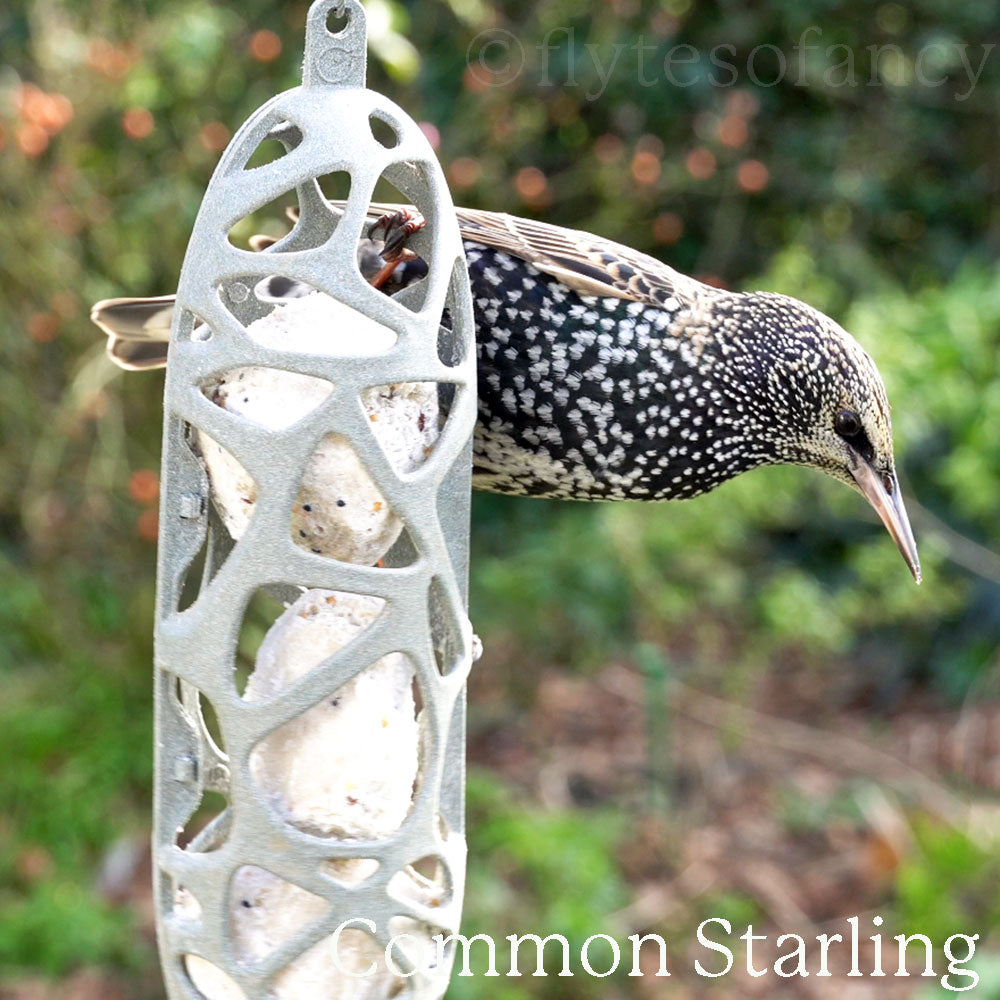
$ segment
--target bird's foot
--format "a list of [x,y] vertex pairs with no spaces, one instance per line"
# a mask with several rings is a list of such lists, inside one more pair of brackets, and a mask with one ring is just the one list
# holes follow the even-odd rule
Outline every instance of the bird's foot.
[[409,237],[426,225],[426,221],[420,213],[406,209],[400,210],[383,215],[375,221],[369,232],[369,238],[373,239],[380,230],[384,232],[384,244],[381,255],[388,263],[397,263],[404,259],[407,253],[405,244]]

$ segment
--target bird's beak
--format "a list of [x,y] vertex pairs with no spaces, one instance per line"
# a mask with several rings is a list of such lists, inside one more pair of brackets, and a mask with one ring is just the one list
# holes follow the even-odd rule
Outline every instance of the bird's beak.
[[900,488],[895,476],[890,479],[891,489],[887,489],[882,476],[854,449],[850,448],[850,470],[860,490],[870,503],[886,527],[918,584],[921,582],[921,573],[916,544],[905,508]]

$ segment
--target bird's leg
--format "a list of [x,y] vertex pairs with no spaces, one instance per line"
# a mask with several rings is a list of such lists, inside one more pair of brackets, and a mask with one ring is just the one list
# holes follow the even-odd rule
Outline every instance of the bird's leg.
[[375,239],[375,233],[380,230],[384,231],[384,241],[382,256],[387,262],[398,263],[405,258],[405,243],[409,237],[426,225],[426,221],[420,213],[406,209],[402,209],[383,215],[374,223],[369,231],[369,238]]
[[384,240],[381,255],[386,262],[371,280],[371,284],[377,289],[381,289],[391,276],[399,264],[407,260],[416,259],[417,255],[405,247],[406,240],[426,225],[423,215],[406,209],[401,209],[394,212],[385,214],[375,221],[368,233],[370,239],[374,239],[376,233],[381,229],[384,233]]
[[381,289],[389,279],[400,263],[409,260],[416,259],[417,255],[411,251],[405,249],[401,249],[394,258],[383,265],[380,269],[370,280],[370,284],[377,289]]

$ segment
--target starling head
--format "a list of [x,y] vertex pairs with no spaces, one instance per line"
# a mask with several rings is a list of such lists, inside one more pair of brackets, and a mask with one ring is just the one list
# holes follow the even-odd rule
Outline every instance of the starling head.
[[716,302],[721,330],[716,349],[722,372],[712,374],[726,385],[723,394],[747,430],[753,453],[764,462],[814,466],[855,489],[870,502],[889,532],[918,583],[921,577],[918,556],[895,471],[889,402],[876,365],[855,339],[830,318],[792,297],[770,293],[746,293]]

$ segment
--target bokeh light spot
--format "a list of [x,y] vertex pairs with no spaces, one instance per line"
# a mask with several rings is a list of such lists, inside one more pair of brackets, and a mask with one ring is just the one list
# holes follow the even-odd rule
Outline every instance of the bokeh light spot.
[[644,185],[654,184],[658,179],[661,172],[661,164],[659,159],[653,152],[640,152],[635,153],[631,166],[631,172],[636,181]]
[[25,156],[32,157],[40,156],[47,149],[49,142],[48,133],[38,124],[31,122],[24,122],[18,126],[15,134],[18,147]]
[[453,185],[460,188],[470,187],[478,181],[481,175],[481,168],[479,162],[471,157],[457,157],[448,168],[448,176]]
[[539,168],[532,166],[520,168],[515,175],[514,184],[516,191],[522,199],[530,203],[544,199],[548,191],[548,184],[544,174]]
[[725,103],[726,114],[738,116],[747,119],[756,116],[760,107],[759,100],[755,94],[746,90],[736,90],[727,95]]
[[751,159],[742,161],[737,170],[737,180],[741,188],[750,193],[757,193],[764,190],[768,184],[769,174],[766,166],[758,160]]
[[30,338],[37,343],[47,343],[55,340],[58,335],[60,322],[59,317],[51,312],[40,312],[32,315],[27,322],[27,329]]
[[720,121],[717,132],[719,140],[723,145],[734,148],[744,145],[749,137],[749,130],[745,119],[737,115],[729,115]]
[[621,159],[624,151],[624,143],[620,137],[612,133],[604,133],[594,141],[594,153],[599,162],[606,165],[614,164]]
[[440,147],[440,133],[438,129],[433,123],[426,121],[418,122],[418,127],[427,139],[433,149],[436,150]]
[[88,43],[86,59],[89,67],[109,79],[114,80],[122,79],[132,67],[138,58],[134,46],[115,46],[107,40],[102,38],[94,38]]
[[711,151],[703,147],[698,147],[688,153],[685,162],[686,168],[691,177],[697,180],[707,179],[714,175],[717,165],[715,156]]
[[225,124],[219,121],[211,121],[203,124],[199,131],[199,139],[203,147],[210,152],[221,153],[226,147],[230,138],[230,130]]
[[252,57],[259,62],[270,62],[277,58],[282,50],[282,43],[280,38],[275,32],[265,29],[254,32],[249,41],[248,48]]
[[154,507],[143,510],[137,520],[137,532],[140,538],[146,541],[156,542],[158,535],[158,510]]
[[150,504],[157,500],[159,495],[159,477],[153,469],[143,468],[133,472],[130,477],[128,487],[129,496],[138,504]]
[[134,107],[127,110],[124,114],[121,122],[123,130],[128,137],[134,140],[140,140],[149,136],[154,129],[155,123],[153,115],[147,108]]
[[67,236],[75,236],[82,230],[84,222],[83,217],[80,212],[70,205],[64,202],[53,203],[46,214],[51,225]]
[[671,245],[679,241],[684,232],[684,223],[680,216],[672,212],[666,212],[657,216],[653,224],[653,236],[661,244]]

